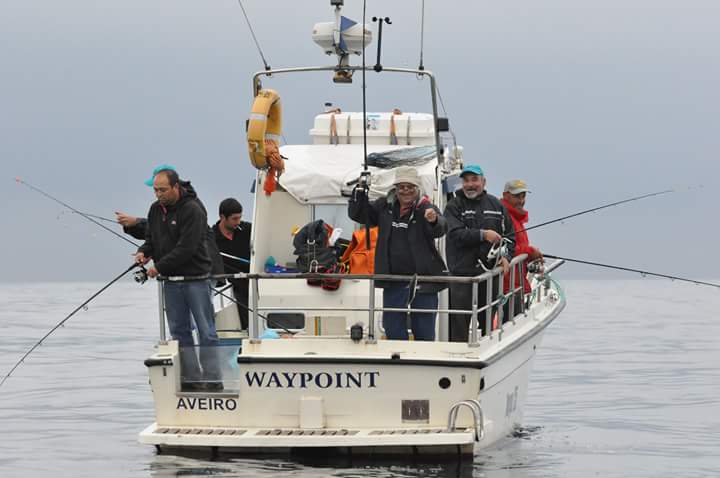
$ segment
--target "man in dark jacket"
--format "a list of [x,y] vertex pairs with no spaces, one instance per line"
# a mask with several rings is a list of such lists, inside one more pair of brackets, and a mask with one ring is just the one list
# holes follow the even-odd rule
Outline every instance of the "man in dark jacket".
[[[179,342],[181,358],[181,380],[185,391],[218,391],[223,389],[215,346],[218,342],[214,321],[210,279],[211,261],[207,246],[207,218],[204,207],[197,197],[189,182],[181,181],[176,171],[165,169],[154,173],[153,186],[157,200],[152,204],[148,213],[145,243],[139,248],[135,258],[138,263],[145,264],[152,258],[153,266],[148,269],[148,276],[189,276],[192,280],[180,282],[167,281],[164,285],[164,299],[168,323],[172,337]],[[192,334],[192,317],[197,325],[200,348],[200,363],[196,356]]]
[[[485,191],[486,181],[482,169],[477,165],[467,165],[460,174],[463,181],[462,187],[447,204],[444,214],[448,222],[448,235],[446,245],[447,262],[453,276],[476,276],[499,265],[505,269],[509,268],[508,257],[501,257],[497,260],[488,257],[491,247],[501,241],[503,236],[511,235],[514,231],[511,219],[499,200]],[[472,284],[455,284],[450,286],[450,308],[458,310],[472,310]],[[450,314],[450,341],[467,342],[471,316],[463,314]],[[479,283],[477,303],[480,309],[487,304],[487,295],[486,282]],[[494,277],[492,288],[492,298],[497,297],[500,277]],[[479,327],[485,332],[485,314],[478,314]],[[510,258],[514,253],[514,244],[510,242],[507,246],[507,254]]]
[[[219,204],[219,221],[212,227],[214,239],[220,252],[224,254],[222,258],[226,273],[232,274],[242,272],[247,273],[249,270],[251,223],[242,221],[243,208],[239,201],[233,198],[227,198]],[[231,279],[235,299],[238,303],[238,310],[242,329],[248,329],[248,294],[249,288],[247,279]]]
[[[433,241],[446,233],[446,222],[439,210],[427,197],[420,194],[421,182],[416,170],[410,167],[401,167],[396,169],[395,186],[385,197],[369,203],[367,196],[367,188],[358,185],[354,190],[348,206],[349,217],[355,221],[372,226],[378,226],[378,237],[375,255],[374,274],[441,276],[447,274],[447,269]],[[444,284],[430,283],[385,282],[375,282],[378,287],[383,288],[383,307],[424,309],[434,311],[427,313],[410,313],[411,327],[415,339],[431,341],[435,339],[436,310],[438,305],[438,291],[444,288]],[[403,312],[384,312],[383,325],[387,338],[393,340],[407,340],[407,314]]]

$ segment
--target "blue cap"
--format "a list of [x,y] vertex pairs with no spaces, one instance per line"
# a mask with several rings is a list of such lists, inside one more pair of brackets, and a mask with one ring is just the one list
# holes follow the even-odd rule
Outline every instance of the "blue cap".
[[169,170],[176,171],[175,167],[171,165],[166,164],[162,164],[154,169],[152,175],[148,180],[144,181],[145,185],[152,187],[155,176],[160,172],[165,170]]
[[482,168],[478,165],[468,165],[463,168],[463,169],[459,176],[462,177],[466,174],[470,173],[485,177]]

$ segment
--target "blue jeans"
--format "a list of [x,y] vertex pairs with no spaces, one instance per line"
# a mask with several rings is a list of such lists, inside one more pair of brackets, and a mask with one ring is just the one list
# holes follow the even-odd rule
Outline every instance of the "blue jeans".
[[[416,293],[410,307],[416,309],[427,309],[433,312],[419,313],[415,312],[410,314],[411,322],[411,328],[415,340],[424,341],[434,341],[435,335],[436,310],[438,306],[438,293]],[[385,311],[383,315],[383,328],[388,339],[395,340],[408,340],[407,323],[407,312],[389,312]],[[383,289],[383,308],[406,308],[410,292],[408,285],[397,284]]]
[[[164,296],[167,320],[172,337],[179,342],[182,382],[213,381],[221,380],[221,375],[218,363],[217,351],[218,339],[215,327],[211,284],[209,280],[202,281],[178,282],[164,282]],[[192,321],[193,317],[198,330],[200,361],[198,361],[192,334]]]

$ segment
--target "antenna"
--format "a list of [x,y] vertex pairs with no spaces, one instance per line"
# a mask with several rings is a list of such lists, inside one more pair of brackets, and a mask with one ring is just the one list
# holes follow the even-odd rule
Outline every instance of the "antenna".
[[374,67],[374,71],[378,73],[382,71],[381,58],[381,49],[382,39],[383,23],[392,24],[389,17],[373,17],[372,20],[374,22],[379,22],[378,39],[377,55],[377,59],[376,63]]

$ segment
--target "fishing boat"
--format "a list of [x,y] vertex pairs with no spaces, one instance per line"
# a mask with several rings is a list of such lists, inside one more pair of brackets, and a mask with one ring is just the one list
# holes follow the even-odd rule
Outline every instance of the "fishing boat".
[[[241,330],[237,305],[221,297],[216,319],[220,345],[214,350],[223,365],[222,390],[183,392],[178,342],[167,338],[161,279],[158,283],[160,341],[154,353],[146,360],[157,420],[140,433],[139,440],[163,450],[203,448],[217,452],[263,453],[298,449],[331,448],[352,453],[391,454],[395,453],[472,454],[475,449],[492,446],[521,424],[532,364],[545,331],[566,305],[562,289],[549,275],[563,262],[547,263],[531,273],[532,293],[518,303],[510,299],[508,319],[498,321],[495,312],[513,294],[523,294],[522,287],[493,297],[488,286],[488,305],[461,312],[471,317],[468,342],[448,342],[448,292],[440,293],[436,341],[386,340],[382,328],[382,289],[375,288],[377,280],[409,280],[405,277],[320,270],[296,271],[292,232],[317,219],[344,231],[341,237],[364,227],[347,219],[348,195],[355,183],[367,181],[372,199],[388,193],[397,164],[416,166],[425,192],[441,210],[460,183],[459,175],[463,167],[462,149],[454,143],[447,118],[438,116],[436,78],[430,70],[354,65],[349,60],[352,54],[360,55],[372,37],[367,25],[354,23],[341,14],[342,1],[333,1],[335,21],[315,25],[313,38],[327,53],[338,56],[338,63],[329,66],[271,69],[256,73],[253,78],[255,101],[248,125],[250,158],[257,169],[249,273],[223,276],[250,280],[248,303],[250,314],[248,331]],[[299,77],[308,72],[327,72],[336,83],[347,83],[372,68],[381,75],[400,75],[429,82],[431,113],[395,111],[345,112],[332,108],[309,119],[311,141],[306,144],[286,144],[279,147],[285,170],[273,186],[277,166],[268,160],[268,141],[277,141],[281,135],[280,95],[261,84],[289,75]],[[417,281],[469,283],[475,290],[489,281],[502,279],[503,270],[499,267],[472,277],[415,277]],[[511,284],[528,257],[521,255],[511,261]],[[445,251],[444,239],[437,240],[438,251]],[[163,280],[186,280],[182,277],[169,277]]]

